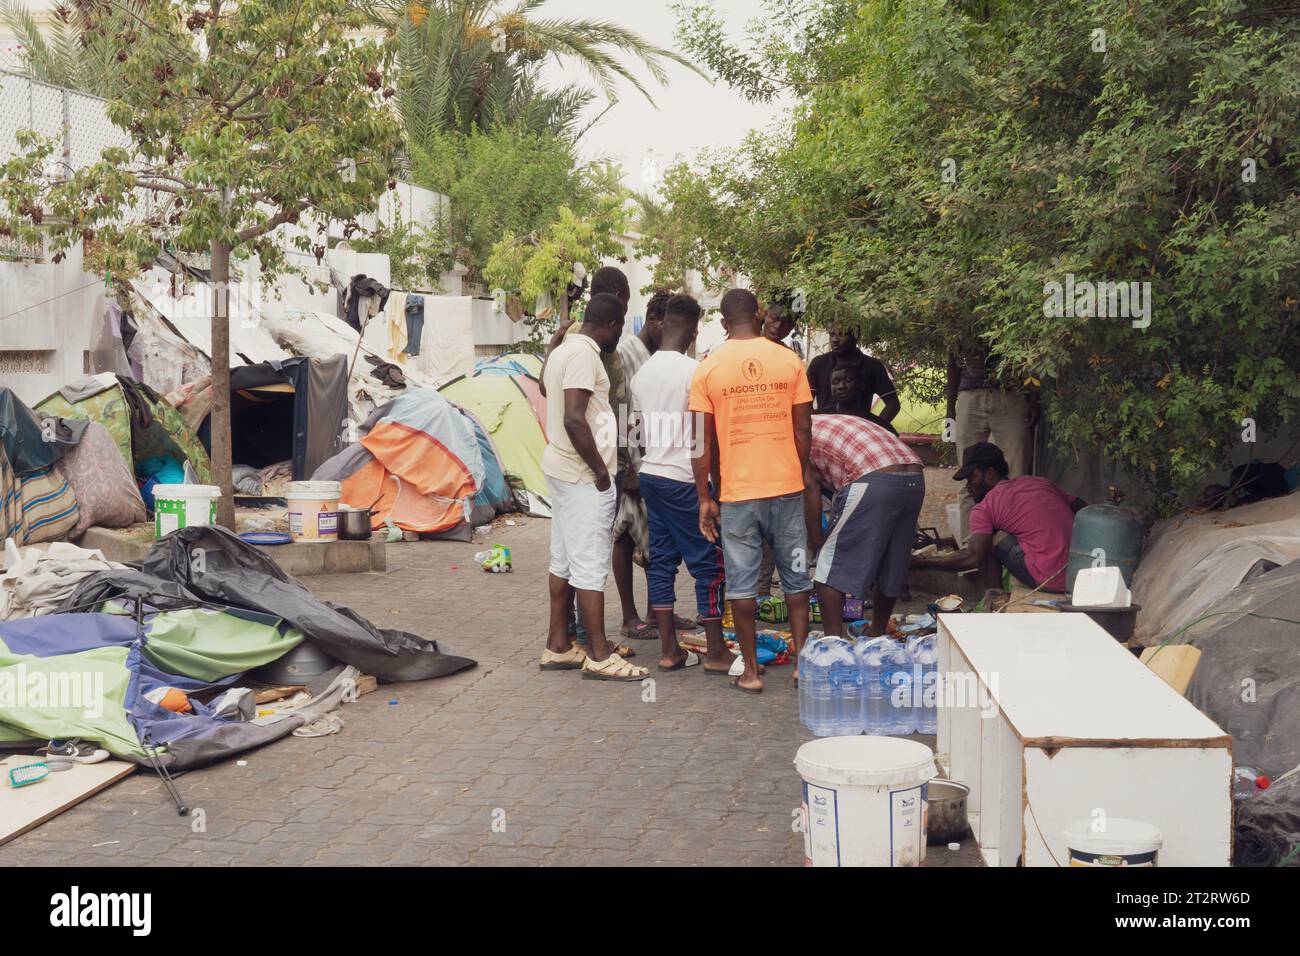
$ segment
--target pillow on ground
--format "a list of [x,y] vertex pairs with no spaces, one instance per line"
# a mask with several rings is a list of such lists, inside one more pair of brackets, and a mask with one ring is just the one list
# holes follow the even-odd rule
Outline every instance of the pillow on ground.
[[80,443],[57,463],[57,467],[73,489],[80,509],[80,516],[68,538],[76,540],[91,526],[122,527],[145,521],[147,517],[145,505],[131,473],[111,433],[100,423],[91,423]]
[[22,508],[22,524],[19,534],[20,544],[31,544],[64,538],[77,526],[79,511],[77,499],[71,485],[58,470],[57,463],[26,473],[18,478]]

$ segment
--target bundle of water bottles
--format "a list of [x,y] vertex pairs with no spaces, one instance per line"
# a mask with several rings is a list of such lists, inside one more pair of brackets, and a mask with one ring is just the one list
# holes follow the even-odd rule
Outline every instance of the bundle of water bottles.
[[799,658],[800,722],[816,736],[936,734],[937,730],[937,641],[933,634],[914,637],[904,644],[890,637],[863,637],[851,642],[838,637],[809,638]]

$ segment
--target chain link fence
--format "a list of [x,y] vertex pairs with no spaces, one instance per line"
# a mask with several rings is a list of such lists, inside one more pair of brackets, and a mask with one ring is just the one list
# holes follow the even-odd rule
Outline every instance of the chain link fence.
[[[110,121],[106,109],[106,100],[92,95],[44,83],[12,69],[12,55],[7,59],[0,54],[0,159],[8,160],[18,151],[18,130],[28,129],[56,143],[45,172],[51,178],[68,175],[97,161],[103,149],[114,146],[128,148],[132,145],[130,136]],[[44,250],[10,241],[0,243],[0,254],[14,258],[39,259]],[[147,190],[139,190],[135,209],[127,215],[133,220],[148,216],[154,198]]]

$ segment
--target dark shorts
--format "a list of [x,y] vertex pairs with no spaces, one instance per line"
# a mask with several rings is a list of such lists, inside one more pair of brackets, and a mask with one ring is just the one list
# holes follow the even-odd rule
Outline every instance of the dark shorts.
[[1008,533],[1000,536],[994,544],[993,551],[995,557],[1001,566],[1006,569],[1021,583],[1032,588],[1038,587],[1039,584],[1028,571],[1024,553],[1016,537]]
[[897,597],[905,587],[918,518],[924,501],[925,487],[923,474],[899,472],[873,472],[842,488],[834,496],[826,540],[818,559],[814,581],[844,593],[862,597],[869,594],[874,583],[878,584],[886,597]]

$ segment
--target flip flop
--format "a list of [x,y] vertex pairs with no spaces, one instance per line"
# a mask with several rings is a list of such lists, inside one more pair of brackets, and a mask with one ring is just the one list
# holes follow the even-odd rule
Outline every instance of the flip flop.
[[700,626],[698,621],[674,614],[674,627],[678,630],[696,630]]
[[659,630],[657,624],[649,622],[643,622],[635,627],[630,626],[623,628],[623,635],[629,639],[642,640],[659,640]]
[[763,688],[748,688],[741,685],[738,679],[730,680],[730,687],[743,692],[753,694],[758,694],[762,692]]
[[687,650],[685,657],[677,663],[669,667],[665,667],[659,664],[658,670],[665,672],[669,672],[681,670],[690,667],[696,666],[701,664],[701,659],[695,652]]
[[[723,670],[705,667],[704,669],[706,673],[713,675],[726,675],[730,676],[730,668]],[[766,673],[766,665],[758,664],[758,673],[760,677]]]

